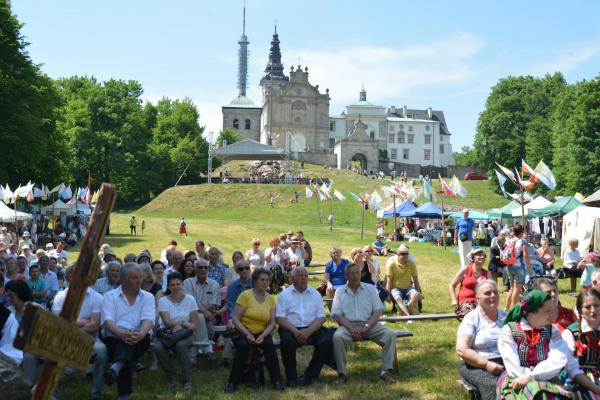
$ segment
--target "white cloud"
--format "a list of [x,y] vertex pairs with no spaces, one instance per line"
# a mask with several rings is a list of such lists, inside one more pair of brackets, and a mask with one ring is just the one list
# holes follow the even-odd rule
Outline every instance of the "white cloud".
[[570,71],[576,68],[580,65],[595,57],[600,54],[600,46],[596,45],[592,45],[576,50],[571,50],[562,52],[554,59],[547,62],[540,67],[543,72],[550,72],[550,73],[558,71],[565,72]]
[[364,83],[371,99],[383,104],[387,99],[405,96],[416,88],[427,86],[451,85],[468,81],[478,73],[477,69],[470,63],[472,59],[484,46],[483,38],[467,33],[458,33],[448,38],[437,41],[403,45],[395,48],[384,46],[361,46],[331,50],[290,49],[286,51],[290,60],[300,59],[309,67],[310,79],[313,84],[319,84],[322,89],[329,88],[332,101],[345,103],[356,100],[362,83]]

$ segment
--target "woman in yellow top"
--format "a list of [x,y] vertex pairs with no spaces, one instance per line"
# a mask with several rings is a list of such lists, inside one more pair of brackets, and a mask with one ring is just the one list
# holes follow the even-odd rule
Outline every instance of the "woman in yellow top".
[[263,268],[256,268],[252,274],[253,288],[246,290],[239,295],[234,310],[232,321],[240,335],[232,339],[236,350],[233,363],[225,393],[231,393],[236,391],[241,379],[248,355],[251,350],[251,346],[262,347],[271,381],[276,390],[282,391],[284,387],[281,381],[281,376],[277,354],[273,343],[271,334],[275,327],[275,298],[266,292],[270,282],[270,272]]

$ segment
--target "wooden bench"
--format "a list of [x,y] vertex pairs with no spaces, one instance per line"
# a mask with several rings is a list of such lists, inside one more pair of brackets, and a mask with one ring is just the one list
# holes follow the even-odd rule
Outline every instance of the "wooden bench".
[[395,322],[418,321],[435,321],[445,319],[449,319],[460,318],[454,313],[443,313],[441,314],[424,314],[401,316],[384,316],[380,318],[379,322]]
[[466,392],[470,399],[474,400],[476,399],[475,394],[475,388],[471,385],[461,379],[460,379],[456,381],[456,384],[465,392]]
[[310,276],[318,275],[322,275],[326,273],[325,272],[324,270],[320,270],[318,271],[309,271],[308,274]]

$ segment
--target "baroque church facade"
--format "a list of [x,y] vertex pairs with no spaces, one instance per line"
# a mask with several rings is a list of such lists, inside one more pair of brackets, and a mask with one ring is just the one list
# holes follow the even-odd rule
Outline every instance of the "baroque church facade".
[[[354,162],[358,162],[361,169],[369,171],[387,170],[402,170],[402,166],[413,165],[444,167],[454,165],[450,137],[442,111],[408,109],[375,105],[368,101],[366,91],[363,86],[356,102],[346,106],[346,110],[339,115],[330,115],[329,108],[331,98],[327,88],[323,94],[318,86],[310,83],[308,67],[292,66],[286,76],[282,60],[279,37],[276,28],[272,40],[265,74],[260,81],[262,97],[259,107],[245,96],[245,87],[231,103],[222,107],[224,128],[233,128],[247,139],[289,150],[296,160],[347,169]],[[240,40],[240,47],[247,41],[244,34]]]

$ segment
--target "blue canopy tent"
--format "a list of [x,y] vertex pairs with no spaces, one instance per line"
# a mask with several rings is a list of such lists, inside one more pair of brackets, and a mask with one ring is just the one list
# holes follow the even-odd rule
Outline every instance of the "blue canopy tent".
[[405,213],[414,211],[416,208],[411,201],[408,200],[403,203],[397,206],[396,205],[395,214],[393,209],[393,205],[390,206],[383,210],[382,209],[382,213],[378,213],[378,218],[384,218],[403,217]]
[[[492,217],[484,213],[476,211],[470,210],[469,213],[469,218],[473,219],[474,220],[487,220],[494,219],[494,217]],[[454,212],[449,215],[452,218],[462,218],[463,214],[460,210],[459,212]]]
[[440,209],[436,205],[431,202],[427,202],[410,212],[400,214],[401,217],[406,217],[427,218],[442,218],[442,213]]

